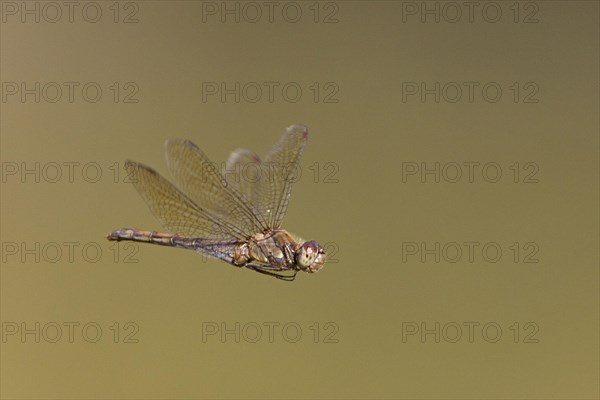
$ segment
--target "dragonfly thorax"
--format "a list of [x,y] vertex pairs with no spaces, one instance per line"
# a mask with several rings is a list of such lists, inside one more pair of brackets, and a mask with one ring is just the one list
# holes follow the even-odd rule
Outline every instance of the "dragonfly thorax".
[[289,269],[293,269],[311,273],[316,272],[321,269],[325,261],[325,253],[323,248],[314,240],[308,241],[304,241],[284,230],[276,230],[255,235],[248,241],[248,253],[250,261],[255,260],[267,264],[274,264]]
[[295,265],[294,253],[294,249],[297,245],[294,237],[286,231],[282,230],[274,230],[254,235],[249,240],[248,244],[250,260],[256,260],[262,263],[269,264],[274,263],[282,267],[291,268]]

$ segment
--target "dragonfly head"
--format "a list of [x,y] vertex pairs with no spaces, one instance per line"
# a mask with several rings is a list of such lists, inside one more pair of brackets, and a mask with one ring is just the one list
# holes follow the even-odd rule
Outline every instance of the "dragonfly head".
[[324,250],[315,240],[305,242],[297,249],[295,258],[296,263],[302,271],[310,273],[316,272],[322,268],[325,262],[326,255]]

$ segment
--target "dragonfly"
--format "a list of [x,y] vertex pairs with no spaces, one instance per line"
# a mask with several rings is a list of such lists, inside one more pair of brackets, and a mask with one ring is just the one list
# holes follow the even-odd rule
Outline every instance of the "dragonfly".
[[237,149],[232,152],[223,169],[211,162],[198,146],[186,139],[170,139],[165,142],[165,151],[167,166],[176,184],[170,182],[151,168],[140,163],[127,160],[124,166],[131,181],[153,214],[165,228],[166,232],[124,228],[112,231],[105,238],[116,241],[126,240],[189,249],[224,261],[237,267],[245,267],[256,272],[287,281],[293,281],[299,271],[314,273],[322,269],[326,260],[326,250],[314,240],[304,240],[281,228],[282,221],[287,211],[293,184],[297,180],[299,163],[308,139],[308,129],[301,124],[288,127],[277,143],[272,147],[263,160],[255,153],[246,149]]

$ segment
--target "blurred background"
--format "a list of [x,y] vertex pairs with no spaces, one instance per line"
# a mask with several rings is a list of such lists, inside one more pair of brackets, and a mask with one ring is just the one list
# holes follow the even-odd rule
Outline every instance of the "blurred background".
[[[1,397],[18,398],[599,398],[598,151],[599,5],[588,1],[480,2],[220,2],[205,1],[37,2],[2,1],[0,55],[2,89],[0,154],[2,159],[1,222]],[[127,179],[123,165],[126,158],[146,163],[169,178],[163,155],[164,140],[180,136],[194,141],[214,162],[223,162],[234,148],[247,147],[262,155],[296,122],[307,125],[311,133],[283,227],[326,245],[331,259],[322,271],[286,283],[183,250],[105,241],[104,235],[116,228],[162,229]]]

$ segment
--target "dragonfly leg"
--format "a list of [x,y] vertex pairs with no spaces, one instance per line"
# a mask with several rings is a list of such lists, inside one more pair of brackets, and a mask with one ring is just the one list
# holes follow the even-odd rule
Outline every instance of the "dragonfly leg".
[[295,263],[295,257],[291,244],[288,243],[284,248],[284,256],[287,261],[288,264],[291,265]]
[[284,281],[294,281],[297,273],[297,271],[294,271],[293,275],[287,275],[280,273],[274,272],[279,270],[270,270],[267,268],[260,267],[253,265],[245,265],[249,268],[253,270],[262,274],[268,275]]
[[296,277],[297,272],[296,270],[292,276],[276,275],[277,279],[280,279],[286,281],[294,281]]

